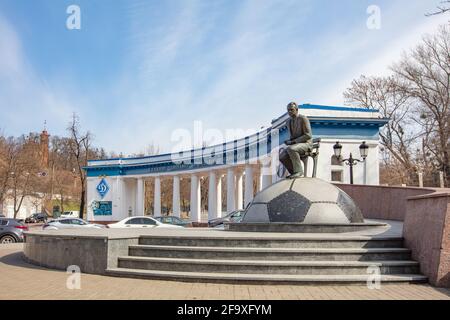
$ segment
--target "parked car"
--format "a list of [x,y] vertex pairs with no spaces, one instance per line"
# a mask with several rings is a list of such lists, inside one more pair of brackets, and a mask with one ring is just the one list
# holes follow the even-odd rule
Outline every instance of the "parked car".
[[220,225],[224,223],[225,222],[240,222],[243,216],[244,210],[237,210],[230,213],[223,217],[212,219],[208,221],[208,226],[211,227],[215,227]]
[[23,236],[23,231],[28,231],[28,227],[16,219],[8,218],[0,218],[0,244],[5,244],[19,242],[23,242],[24,237]]
[[84,228],[95,228],[99,229],[101,228],[105,228],[105,226],[103,225],[90,223],[82,219],[78,218],[58,218],[60,219],[55,219],[48,222],[43,226],[43,230],[56,230],[63,229]]
[[79,218],[79,211],[66,211],[61,214],[60,213],[60,218]]
[[129,217],[122,220],[116,223],[108,224],[108,228],[184,228],[177,225],[161,223],[161,222],[157,220],[147,216],[135,216],[133,217]]
[[192,222],[187,220],[184,220],[178,217],[174,216],[156,216],[158,217],[154,217],[154,219],[160,222],[165,224],[169,224],[181,226],[186,227],[192,227]]
[[35,213],[25,219],[25,223],[33,223],[46,222],[48,218],[47,214],[45,213]]

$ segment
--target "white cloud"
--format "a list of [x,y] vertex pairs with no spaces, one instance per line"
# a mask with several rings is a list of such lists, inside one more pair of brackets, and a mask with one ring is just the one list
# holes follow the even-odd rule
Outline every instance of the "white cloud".
[[38,76],[32,66],[28,61],[26,56],[20,39],[14,28],[4,17],[0,16],[0,48],[8,48],[0,51],[0,127],[5,135],[18,135],[34,131],[40,131],[43,127],[45,119],[50,127],[58,134],[63,134],[72,111],[75,110],[72,105],[74,99],[67,96],[62,92],[53,90],[44,79]]
[[[292,101],[338,105],[343,105],[342,93],[353,79],[364,73],[385,73],[388,66],[399,57],[402,50],[419,42],[422,33],[432,30],[443,19],[430,21],[420,13],[424,5],[412,5],[405,11],[400,2],[388,8],[382,7],[382,31],[371,31],[366,28],[365,11],[361,16],[361,24],[343,33],[342,30],[330,30],[325,35],[322,31],[315,37],[308,37],[307,33],[316,31],[307,25],[312,4],[302,6],[302,10],[294,15],[285,14],[297,10],[298,2],[245,1],[230,15],[222,29],[227,31],[220,44],[197,54],[196,58],[202,62],[186,61],[192,64],[188,75],[182,70],[176,70],[179,60],[202,44],[206,37],[215,36],[207,32],[213,28],[214,20],[205,25],[200,18],[204,13],[197,2],[186,4],[172,15],[167,28],[164,24],[158,31],[165,34],[155,42],[153,38],[156,32],[135,24],[137,33],[133,49],[142,59],[141,75],[133,75],[140,79],[139,88],[148,88],[148,92],[139,92],[130,103],[129,125],[123,125],[119,139],[114,140],[118,149],[121,145],[127,150],[142,150],[149,140],[157,141],[166,151],[170,150],[170,132],[181,127],[191,130],[194,120],[202,120],[205,127],[218,128],[224,131],[231,128],[255,128],[269,124],[271,119],[282,113],[287,102]],[[203,77],[210,80],[204,83],[205,88],[199,92],[197,81]],[[155,82],[163,82],[166,87],[155,92]],[[302,41],[305,37],[315,40],[308,44]],[[212,13],[217,18],[216,8]]]
[[[381,30],[358,30],[351,34],[344,43],[346,43],[346,72],[342,73],[321,90],[322,92],[314,94],[313,99],[319,103],[326,103],[334,105],[343,105],[344,101],[342,93],[349,87],[352,80],[357,78],[362,74],[370,76],[386,76],[391,74],[390,66],[401,58],[402,53],[406,52],[421,42],[422,37],[426,34],[435,33],[440,25],[448,23],[448,16],[444,15],[432,17],[428,18],[424,16],[423,4],[417,8],[409,8],[409,10],[402,10],[400,6],[405,4],[401,3],[395,6],[388,11],[384,10],[382,15],[384,23]],[[361,49],[364,49],[363,55],[366,59],[360,58]]]
[[[234,6],[228,7],[228,2],[183,1],[180,5],[168,8],[166,12],[157,11],[153,2],[142,1],[130,4],[127,17],[130,23],[126,61],[122,76],[115,79],[112,87],[99,86],[97,97],[77,95],[62,79],[58,85],[46,83],[28,63],[18,36],[10,24],[0,17],[0,47],[12,47],[7,53],[0,51],[0,127],[13,134],[39,129],[46,118],[54,132],[62,134],[72,111],[80,113],[84,127],[91,130],[96,137],[95,144],[117,152],[131,153],[140,152],[152,141],[164,152],[171,149],[170,133],[177,128],[192,129],[194,120],[202,120],[205,128],[231,129],[236,128],[248,129],[270,124],[270,120],[283,112],[286,104],[292,100],[303,103],[342,104],[342,93],[354,78],[362,74],[385,74],[389,65],[400,57],[401,51],[419,42],[422,33],[431,31],[447,17],[424,18],[423,13],[424,4],[410,4],[404,9],[404,1],[382,9],[382,29],[378,31],[367,31],[364,10],[361,14],[361,23],[348,30],[342,29],[321,28],[311,25],[310,17],[314,3],[293,0],[284,2],[262,1],[233,2]],[[107,105],[111,108],[102,114],[93,109],[99,104]]]

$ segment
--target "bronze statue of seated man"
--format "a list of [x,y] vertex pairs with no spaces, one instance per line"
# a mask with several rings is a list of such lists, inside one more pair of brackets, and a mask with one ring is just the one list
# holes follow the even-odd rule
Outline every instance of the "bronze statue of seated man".
[[290,102],[287,106],[287,111],[290,117],[286,122],[290,138],[284,142],[288,146],[280,155],[279,160],[286,168],[290,175],[286,178],[295,178],[303,176],[303,171],[301,163],[301,157],[311,150],[313,144],[312,141],[312,132],[310,123],[307,117],[298,113],[298,105],[294,102]]

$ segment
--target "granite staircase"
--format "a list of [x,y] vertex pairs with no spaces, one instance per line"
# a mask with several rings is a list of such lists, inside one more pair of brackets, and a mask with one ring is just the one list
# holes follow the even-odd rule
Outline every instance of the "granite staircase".
[[420,274],[419,264],[411,259],[411,251],[403,247],[403,239],[399,237],[378,237],[341,235],[313,237],[306,235],[277,237],[272,235],[261,237],[245,237],[177,236],[177,237],[147,235],[139,237],[139,244],[129,246],[128,255],[118,257],[117,267],[107,269],[107,275],[185,281],[269,283],[366,283],[369,276],[373,276],[374,270],[379,270],[381,282],[426,282],[427,278]]

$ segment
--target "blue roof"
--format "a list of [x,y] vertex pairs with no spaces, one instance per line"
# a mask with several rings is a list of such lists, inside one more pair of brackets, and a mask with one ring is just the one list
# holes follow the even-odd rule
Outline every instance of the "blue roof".
[[[371,118],[364,119],[358,118],[340,119],[331,117],[310,117],[313,126],[320,123],[336,123],[334,124],[341,123],[343,126],[346,123],[361,123],[361,120],[369,125],[383,126],[389,119]],[[379,111],[375,109],[355,108],[351,107],[333,106],[318,105],[308,104],[299,105],[299,109],[311,109],[324,110],[343,111],[366,112],[373,113]],[[96,159],[88,160],[88,163],[94,163],[100,161],[134,160],[149,159],[158,157],[171,156],[170,152],[165,154],[161,154],[148,156],[136,157],[127,157],[104,159]],[[286,114],[285,113],[276,119],[272,120],[272,124]],[[92,168],[86,167],[84,169],[90,169]]]
[[345,111],[364,112],[371,112],[369,113],[378,112],[380,111],[377,109],[357,108],[353,107],[333,106],[318,105],[308,104],[299,105],[300,110],[301,109],[313,109],[326,110]]

